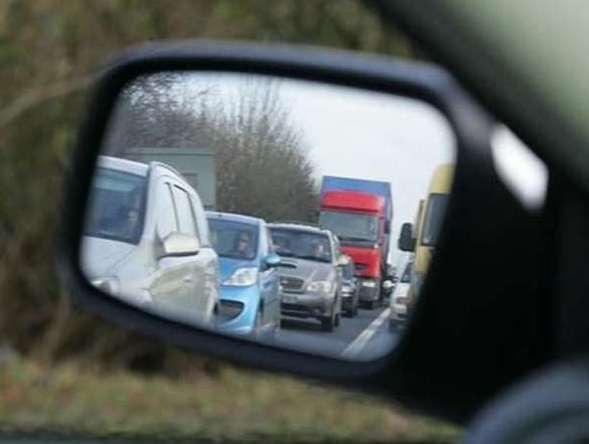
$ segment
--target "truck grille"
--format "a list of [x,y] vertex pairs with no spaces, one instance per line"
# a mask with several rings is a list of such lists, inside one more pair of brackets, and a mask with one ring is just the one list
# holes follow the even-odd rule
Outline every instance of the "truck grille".
[[284,276],[280,278],[280,283],[284,291],[290,292],[302,291],[304,284],[304,280],[298,278]]
[[357,274],[361,273],[367,268],[366,264],[359,263],[355,263],[354,269]]

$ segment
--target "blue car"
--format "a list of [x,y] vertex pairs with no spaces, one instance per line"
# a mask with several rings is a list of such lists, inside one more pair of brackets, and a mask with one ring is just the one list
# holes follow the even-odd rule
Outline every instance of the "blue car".
[[220,304],[217,320],[218,329],[229,334],[246,335],[258,339],[262,339],[277,332],[280,325],[280,313],[279,276],[276,269],[280,264],[280,257],[274,253],[270,235],[264,220],[242,215],[208,211],[207,218],[209,223],[211,242],[219,257],[220,277]]

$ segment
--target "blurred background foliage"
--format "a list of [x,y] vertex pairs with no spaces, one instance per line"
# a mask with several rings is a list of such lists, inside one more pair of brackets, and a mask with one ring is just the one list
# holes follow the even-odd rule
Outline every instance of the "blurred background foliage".
[[72,166],[68,163],[91,79],[110,56],[126,47],[155,39],[207,38],[239,39],[309,44],[411,57],[416,57],[416,49],[401,35],[383,24],[364,3],[351,0],[319,0],[307,1],[285,0],[125,0],[75,1],[65,0],[1,0],[0,5],[0,186],[0,300],[0,344],[45,363],[73,359],[107,368],[122,368],[172,375],[199,368],[209,374],[220,371],[220,364],[204,359],[198,359],[111,326],[76,310],[58,285],[53,266],[54,236],[59,210],[63,177]]

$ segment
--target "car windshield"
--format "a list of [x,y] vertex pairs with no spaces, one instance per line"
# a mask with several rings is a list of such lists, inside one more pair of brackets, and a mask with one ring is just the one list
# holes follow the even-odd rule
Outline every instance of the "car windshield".
[[329,237],[326,235],[293,229],[271,228],[273,243],[276,253],[281,256],[286,257],[293,257],[323,262],[331,262],[332,258]]
[[258,250],[258,226],[251,223],[242,222],[217,218],[209,217],[208,221],[210,229],[211,242],[215,250],[220,257],[251,260],[255,258]]
[[411,276],[413,264],[412,262],[411,262],[406,265],[406,266],[402,276],[400,280],[401,283],[410,283],[411,281]]
[[133,244],[138,244],[143,229],[146,177],[108,168],[98,168],[93,182],[88,215],[84,234],[88,236],[116,240]]
[[449,195],[447,194],[430,194],[427,205],[424,227],[421,243],[425,246],[434,246],[437,244],[439,232],[446,209]]
[[319,225],[331,231],[339,237],[343,241],[359,241],[376,242],[378,238],[378,216],[357,213],[328,211],[322,211],[320,215]]

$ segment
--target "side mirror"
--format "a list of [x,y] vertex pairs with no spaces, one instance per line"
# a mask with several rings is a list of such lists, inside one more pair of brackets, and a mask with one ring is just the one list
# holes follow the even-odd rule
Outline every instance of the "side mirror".
[[271,268],[275,268],[281,265],[281,257],[276,254],[272,253],[264,258],[263,261],[266,267]]
[[398,244],[399,249],[406,252],[411,252],[415,250],[415,246],[416,240],[413,236],[413,225],[410,223],[404,223],[402,226]]
[[298,268],[297,264],[294,262],[286,261],[278,256],[280,259],[280,261],[278,265],[276,266],[283,268],[289,268],[294,269]]
[[159,259],[170,257],[180,257],[194,255],[198,254],[200,250],[200,242],[196,236],[174,232],[166,237],[162,242],[162,250]]
[[[60,228],[64,229],[58,249],[62,281],[77,304],[145,334],[219,358],[270,370],[294,372],[329,382],[338,381],[381,388],[383,393],[409,393],[410,387],[427,387],[441,393],[443,387],[459,387],[462,380],[469,400],[469,375],[456,359],[435,360],[438,343],[447,341],[456,351],[478,337],[459,334],[447,339],[442,325],[427,322],[432,306],[461,326],[473,327],[472,310],[456,310],[456,305],[436,303],[436,293],[452,291],[470,301],[473,281],[489,276],[488,258],[485,247],[494,246],[484,234],[493,233],[510,242],[515,236],[505,236],[505,230],[489,230],[498,222],[487,215],[504,217],[499,203],[510,199],[482,199],[475,197],[492,192],[497,180],[491,156],[469,156],[488,148],[489,121],[445,72],[427,65],[313,50],[252,45],[183,43],[146,46],[114,63],[103,74],[79,141]],[[451,181],[455,205],[447,208],[468,209],[470,217],[462,219],[459,210],[447,214],[449,230],[433,263],[432,272],[425,275],[434,293],[421,295],[407,330],[416,334],[391,338],[387,328],[374,329],[385,336],[369,345],[348,337],[344,348],[339,334],[329,335],[318,331],[345,331],[347,319],[338,327],[340,303],[329,313],[301,311],[307,291],[319,295],[337,295],[339,282],[318,271],[333,267],[340,255],[334,256],[330,265],[312,256],[282,257],[278,266],[284,291],[279,294],[275,280],[269,287],[277,306],[257,305],[256,290],[245,283],[257,281],[259,269],[245,252],[236,236],[216,237],[219,261],[208,247],[202,250],[199,261],[184,260],[196,272],[179,280],[173,266],[152,291],[135,275],[100,273],[114,268],[108,261],[128,259],[126,269],[142,269],[142,249],[129,253],[138,240],[117,222],[109,196],[116,195],[122,207],[131,201],[127,190],[142,190],[152,168],[199,178],[198,191],[178,175],[181,191],[172,186],[171,204],[140,205],[150,226],[157,213],[178,209],[178,218],[191,214],[182,189],[193,202],[208,189],[217,198],[218,208],[234,211],[223,226],[256,233],[254,226],[271,217],[275,220],[304,219],[318,208],[326,208],[322,224],[336,228],[341,217],[360,216],[368,209],[374,219],[392,198],[390,183],[380,180],[380,166],[384,176],[403,178],[397,189],[414,192],[401,212],[408,215],[420,200],[415,183],[433,184],[426,189],[447,195]],[[309,153],[297,145],[283,147],[282,139],[271,138],[272,144],[262,144],[260,131],[242,131],[233,125],[246,117],[237,107],[228,132],[220,133],[210,151],[195,149],[158,150],[146,148],[144,160],[136,160],[134,148],[146,138],[140,124],[130,137],[127,121],[136,116],[142,124],[146,105],[161,122],[178,115],[149,92],[161,93],[173,103],[179,93],[199,99],[184,110],[188,118],[205,113],[213,122],[241,99],[264,105],[252,128],[268,128],[265,110],[283,106],[297,131],[308,135],[317,126],[333,141],[327,144],[311,142]],[[336,146],[343,151],[341,134],[334,133],[333,127],[365,134],[406,134],[407,146],[391,147],[385,144],[359,144],[350,136],[349,154],[356,162],[352,177],[318,176],[313,171],[346,172],[348,160],[332,154],[329,147]],[[268,156],[273,175],[256,168],[227,168],[219,151],[233,157],[242,138]],[[375,273],[384,265],[372,242],[374,232],[351,232],[340,236],[343,250],[371,254]],[[157,247],[163,255],[187,255],[198,252],[199,243],[187,236],[172,235]],[[308,333],[318,340],[298,341],[288,325],[282,332],[282,309],[293,315],[310,314]],[[292,229],[309,237],[326,234],[306,223],[268,224],[275,241]],[[419,371],[407,372],[411,363],[429,359],[444,368],[421,381]],[[217,322],[214,309],[223,304],[248,315],[229,324]],[[438,177],[433,172],[455,158],[464,170],[477,173]],[[104,288],[88,284],[116,278],[120,281],[123,296],[105,297]],[[431,137],[427,162],[411,153],[424,133]],[[359,281],[360,293],[378,297],[379,282],[366,276]],[[497,357],[485,348],[476,368],[493,369]],[[158,146],[175,146],[179,133],[167,127]],[[450,270],[467,263],[470,279],[456,280]],[[478,289],[491,303],[499,292],[487,284]],[[241,262],[230,277],[222,266],[229,261]],[[133,301],[153,296],[154,302],[147,310]],[[363,312],[370,322],[383,314],[378,309]],[[373,378],[397,367],[400,377]],[[370,267],[356,253],[357,271]],[[223,292],[240,296],[239,301],[222,298]],[[256,323],[257,308],[263,308],[262,324]],[[102,266],[96,272],[85,265],[92,261]],[[420,125],[405,125],[406,119],[419,119]],[[360,123],[344,128],[340,124],[345,120]],[[219,183],[231,183],[231,188],[216,189]],[[449,408],[459,403],[449,395]],[[495,325],[483,318],[479,326]],[[409,225],[405,238],[413,241]],[[298,167],[291,181],[291,165]],[[264,333],[276,327],[278,335]],[[490,165],[473,162],[480,157]],[[435,399],[442,410],[444,398]],[[261,236],[250,236],[250,245]],[[209,99],[220,106],[206,106]],[[480,334],[498,334],[481,329]],[[400,343],[399,353],[390,353]]]

